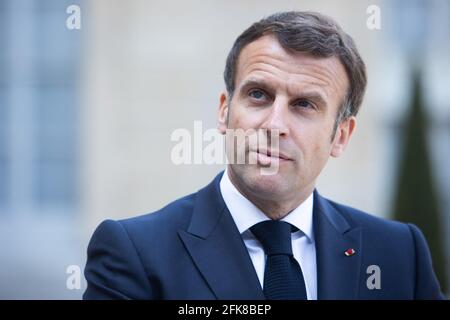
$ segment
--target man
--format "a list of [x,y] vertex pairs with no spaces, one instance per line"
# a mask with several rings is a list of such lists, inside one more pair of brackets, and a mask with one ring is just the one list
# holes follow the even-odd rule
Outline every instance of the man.
[[[254,24],[238,37],[228,56],[224,76],[227,90],[221,94],[217,128],[223,135],[229,130],[253,130],[265,139],[264,144],[245,141],[244,164],[230,161],[225,172],[218,175],[209,185],[197,192],[174,202],[152,214],[120,221],[105,220],[96,230],[89,245],[85,273],[88,284],[84,299],[441,299],[442,295],[432,267],[429,250],[422,234],[415,226],[381,219],[322,198],[315,189],[316,180],[330,156],[337,157],[342,154],[355,128],[355,117],[361,104],[366,85],[365,66],[351,38],[330,18],[311,12],[286,12],[273,15]],[[227,136],[227,154],[232,158],[240,153],[231,146],[237,141]],[[262,171],[270,167],[277,169],[269,173]]]

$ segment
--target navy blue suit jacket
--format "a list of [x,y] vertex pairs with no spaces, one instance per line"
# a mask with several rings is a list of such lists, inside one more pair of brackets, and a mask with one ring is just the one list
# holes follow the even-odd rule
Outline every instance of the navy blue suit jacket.
[[[222,172],[207,186],[196,193],[182,198],[151,214],[120,221],[107,220],[100,224],[93,235],[88,248],[88,257],[85,273],[88,285],[82,298],[89,299],[265,299],[250,257],[243,241],[221,195],[219,185]],[[352,208],[335,203],[324,198],[314,191],[313,223],[316,244],[318,299],[438,299],[442,297],[438,282],[433,271],[429,250],[421,232],[413,225],[380,219]],[[380,288],[368,289],[367,280],[373,271],[366,269],[373,264],[379,267]],[[356,253],[348,257],[343,253],[351,247]]]

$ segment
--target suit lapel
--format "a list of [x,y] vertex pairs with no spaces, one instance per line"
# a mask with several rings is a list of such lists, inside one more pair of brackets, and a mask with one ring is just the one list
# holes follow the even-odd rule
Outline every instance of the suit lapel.
[[[345,219],[332,205],[329,201],[323,198],[314,190],[314,230],[316,243],[318,299],[322,300],[327,299],[356,299],[358,294],[359,280],[360,282],[361,246],[361,228],[352,228]],[[355,249],[355,254],[348,256],[345,255],[345,251],[349,249]]]
[[[179,230],[179,235],[195,264],[205,279],[217,299],[231,300],[236,299],[265,299],[250,257],[240,234],[221,196],[219,184],[223,173],[221,173],[207,186],[197,193],[190,225],[187,230]],[[330,202],[314,191],[314,207],[313,224],[316,246],[318,299],[356,299],[358,295],[362,247],[361,240],[361,228],[352,228],[343,216],[334,208]],[[356,254],[349,256],[345,255],[346,249],[354,249]]]
[[250,257],[240,234],[221,196],[219,185],[221,173],[209,185],[197,193],[190,226],[187,231],[180,230],[179,235],[191,257],[213,292],[217,299],[265,299]]

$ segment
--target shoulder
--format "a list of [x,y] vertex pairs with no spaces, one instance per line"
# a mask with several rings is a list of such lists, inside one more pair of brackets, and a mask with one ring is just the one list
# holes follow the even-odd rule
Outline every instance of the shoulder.
[[327,202],[343,216],[352,227],[363,227],[369,229],[377,230],[387,232],[402,232],[411,233],[410,226],[405,223],[384,218],[380,217],[374,215],[352,207],[338,203],[334,201],[326,199]]
[[367,249],[373,250],[385,256],[392,254],[397,257],[397,261],[403,258],[407,259],[411,264],[422,263],[431,264],[431,258],[427,242],[421,230],[413,224],[401,222],[379,217],[343,204],[325,199],[347,222],[351,228],[360,228],[362,231],[362,236]]
[[173,237],[177,235],[179,229],[188,229],[194,205],[196,193],[193,193],[172,202],[157,211],[125,219],[117,220],[107,219],[100,223],[93,234],[91,241],[91,246],[96,243],[101,242],[109,243],[115,239],[123,239],[119,241],[114,242],[122,242],[126,240],[130,241],[135,244],[144,243],[149,243],[149,240],[155,244],[158,240],[165,240],[169,237]]
[[128,234],[132,236],[143,235],[147,236],[152,235],[155,237],[176,233],[179,229],[188,229],[196,197],[196,193],[193,193],[172,202],[160,209],[156,211],[142,215],[116,221],[115,222],[121,225]]
[[96,229],[89,244],[88,251],[92,252],[102,250],[109,253],[114,252],[118,255],[128,255],[134,252],[143,259],[150,254],[154,254],[163,249],[168,250],[179,245],[178,234],[179,230],[186,230],[189,226],[196,195],[195,193],[179,199],[154,212],[130,218],[119,220],[106,219]]
[[350,225],[352,227],[359,227],[363,229],[366,236],[376,238],[380,240],[384,239],[392,241],[396,241],[401,240],[406,241],[410,244],[413,244],[415,236],[421,235],[420,230],[414,225],[380,217],[349,206],[341,204],[331,200],[325,199]]
[[[443,297],[435,274],[433,270],[430,251],[426,240],[421,230],[415,225],[408,223],[404,223],[378,217],[354,208],[325,199],[347,222],[351,228],[360,228],[365,250],[365,256],[367,260],[380,262],[389,278],[388,266],[392,266],[396,271],[390,274],[393,282],[398,283],[400,276],[397,270],[402,270],[402,275],[407,275],[412,281],[415,299],[442,299]],[[410,285],[409,281],[406,285]]]

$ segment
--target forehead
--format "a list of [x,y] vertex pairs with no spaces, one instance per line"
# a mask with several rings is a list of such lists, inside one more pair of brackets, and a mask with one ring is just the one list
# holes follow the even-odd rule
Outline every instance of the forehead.
[[319,91],[324,95],[326,99],[343,99],[347,90],[348,84],[348,78],[344,67],[337,57],[318,58],[306,53],[294,52],[288,51],[281,46],[276,38],[272,35],[267,35],[260,38],[244,47],[239,56],[237,64],[236,81],[236,88],[239,89],[240,85],[251,79],[260,79],[270,83],[274,86],[295,92],[308,88]]

